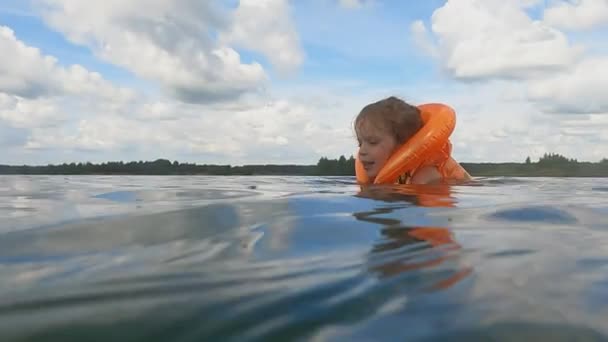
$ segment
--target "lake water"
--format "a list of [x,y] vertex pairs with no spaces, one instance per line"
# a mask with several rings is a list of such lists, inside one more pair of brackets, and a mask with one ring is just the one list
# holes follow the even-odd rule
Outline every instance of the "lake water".
[[352,177],[298,177],[0,176],[0,341],[192,341],[301,340],[314,341],[441,340],[605,340],[608,336],[608,179],[504,178],[478,179],[473,185],[375,187],[361,191]]

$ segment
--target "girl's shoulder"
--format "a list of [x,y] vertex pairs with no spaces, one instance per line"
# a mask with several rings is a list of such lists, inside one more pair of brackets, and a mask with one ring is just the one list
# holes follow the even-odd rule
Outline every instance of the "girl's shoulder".
[[439,182],[442,180],[442,176],[437,167],[430,165],[428,166],[424,166],[417,170],[411,179],[411,184],[427,184]]

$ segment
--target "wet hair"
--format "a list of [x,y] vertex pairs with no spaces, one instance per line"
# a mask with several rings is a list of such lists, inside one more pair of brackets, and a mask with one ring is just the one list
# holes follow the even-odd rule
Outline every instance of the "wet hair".
[[392,134],[398,143],[404,143],[412,137],[422,126],[422,122],[420,110],[415,106],[411,105],[396,97],[392,96],[367,105],[360,111],[354,122],[355,131],[358,132],[361,125],[364,123],[370,124],[376,128],[384,130]]

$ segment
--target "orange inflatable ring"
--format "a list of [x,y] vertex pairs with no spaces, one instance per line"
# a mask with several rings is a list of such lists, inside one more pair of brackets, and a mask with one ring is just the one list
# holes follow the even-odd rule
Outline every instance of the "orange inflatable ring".
[[[394,183],[399,176],[407,172],[416,168],[428,158],[441,151],[444,147],[455,127],[456,121],[455,111],[450,107],[446,105],[437,103],[418,105],[421,112],[421,118],[423,122],[423,126],[415,135],[399,148],[392,155],[380,171],[374,180],[374,184],[386,184]],[[371,183],[362,164],[357,156],[355,163],[356,179],[359,184],[366,184]]]

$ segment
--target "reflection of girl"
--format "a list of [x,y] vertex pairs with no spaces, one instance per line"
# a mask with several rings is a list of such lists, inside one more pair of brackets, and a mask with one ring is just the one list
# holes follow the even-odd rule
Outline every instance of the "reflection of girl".
[[[413,227],[401,225],[401,221],[396,219],[377,217],[377,215],[391,213],[395,208],[383,208],[368,212],[358,212],[353,214],[356,219],[382,225],[381,234],[387,239],[373,247],[372,254],[376,255],[398,250],[408,245],[419,244],[421,248],[426,248],[436,253],[428,253],[432,258],[422,261],[412,261],[412,256],[402,254],[389,260],[373,266],[372,270],[377,271],[384,277],[393,276],[406,271],[434,267],[457,257],[457,253],[460,248],[447,228],[441,227]],[[434,186],[430,189],[425,187],[425,193],[421,193],[415,186],[397,186],[388,187],[366,187],[356,196],[394,202],[404,200],[419,206],[432,207],[449,207],[453,206],[450,195],[450,188],[446,186]],[[430,289],[443,289],[451,286],[464,278],[471,273],[471,269],[467,267],[462,269],[457,269],[453,274],[433,284]]]

